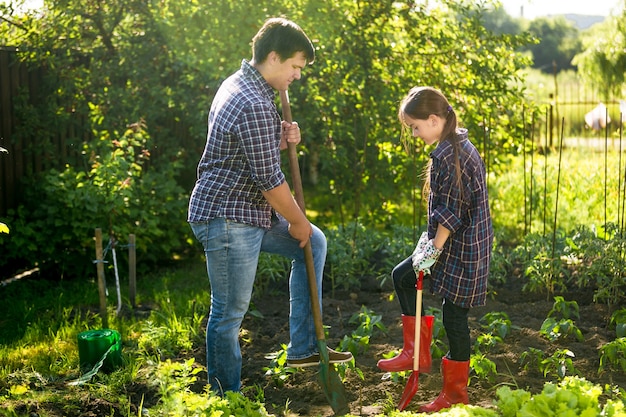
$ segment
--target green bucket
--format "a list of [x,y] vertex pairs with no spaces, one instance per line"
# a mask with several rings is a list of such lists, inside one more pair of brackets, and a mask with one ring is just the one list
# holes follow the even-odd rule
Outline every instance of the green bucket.
[[93,330],[82,332],[77,336],[78,340],[79,360],[81,369],[93,369],[102,359],[102,365],[101,369],[104,371],[113,371],[122,365],[122,358],[121,353],[122,347],[120,334],[116,330],[106,329],[100,330]]

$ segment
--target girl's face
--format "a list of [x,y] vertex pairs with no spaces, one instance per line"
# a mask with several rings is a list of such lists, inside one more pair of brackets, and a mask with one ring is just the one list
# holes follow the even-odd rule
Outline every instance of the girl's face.
[[426,119],[414,119],[405,114],[404,117],[404,122],[411,130],[413,137],[420,137],[427,145],[431,145],[439,141],[444,127],[444,122],[441,117],[432,114]]

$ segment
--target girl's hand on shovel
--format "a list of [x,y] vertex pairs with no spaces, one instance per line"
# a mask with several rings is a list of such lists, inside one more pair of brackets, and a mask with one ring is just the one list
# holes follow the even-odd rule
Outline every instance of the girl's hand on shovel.
[[292,122],[282,121],[281,124],[282,129],[280,149],[284,150],[288,148],[288,143],[292,143],[296,145],[301,142],[301,135],[299,127],[297,122]]

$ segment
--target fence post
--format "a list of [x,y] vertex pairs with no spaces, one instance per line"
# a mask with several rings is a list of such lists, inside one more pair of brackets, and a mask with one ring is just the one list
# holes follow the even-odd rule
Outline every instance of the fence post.
[[135,238],[135,234],[130,234],[129,237],[129,296],[132,308],[136,308],[136,259]]
[[100,304],[100,313],[102,320],[102,328],[108,328],[108,321],[106,297],[106,287],[105,283],[103,259],[102,236],[102,232],[100,228],[96,228],[95,231],[96,261],[98,281],[99,294]]

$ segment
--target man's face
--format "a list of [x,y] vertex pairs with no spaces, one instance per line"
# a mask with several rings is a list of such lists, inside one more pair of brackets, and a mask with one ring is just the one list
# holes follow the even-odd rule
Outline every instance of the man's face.
[[268,83],[275,89],[280,91],[287,90],[290,84],[295,80],[299,80],[301,77],[301,71],[306,66],[307,62],[306,58],[303,52],[297,52],[293,57],[289,58],[282,62],[281,63],[280,58],[275,52],[271,52],[268,58],[268,71],[264,75]]

